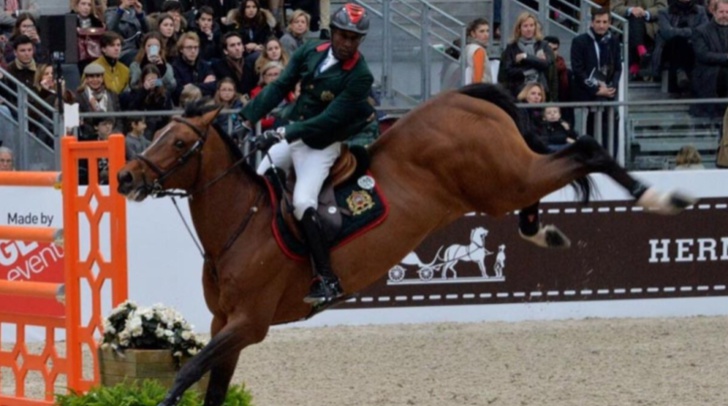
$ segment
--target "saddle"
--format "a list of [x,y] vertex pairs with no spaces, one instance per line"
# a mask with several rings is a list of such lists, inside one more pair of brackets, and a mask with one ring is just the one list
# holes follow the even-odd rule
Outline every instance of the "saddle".
[[[322,223],[325,238],[330,244],[342,227],[342,214],[351,216],[351,212],[348,208],[338,206],[335,195],[335,189],[350,179],[356,174],[362,174],[369,168],[368,152],[362,147],[355,147],[351,149],[346,145],[342,145],[341,153],[330,170],[330,174],[324,183],[318,198],[318,213]],[[295,172],[291,171],[290,175],[287,177],[285,186],[280,197],[280,205],[285,224],[298,241],[303,241],[302,233],[293,214],[292,199],[292,193],[294,189],[296,178]]]

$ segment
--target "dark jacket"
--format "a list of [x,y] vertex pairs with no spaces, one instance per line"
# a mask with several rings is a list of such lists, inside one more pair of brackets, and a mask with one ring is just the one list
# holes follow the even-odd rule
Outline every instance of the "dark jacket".
[[498,74],[498,82],[504,85],[510,92],[513,96],[517,96],[522,89],[525,83],[525,77],[524,72],[528,69],[534,69],[545,76],[547,83],[546,96],[549,101],[558,101],[558,80],[555,65],[555,57],[551,49],[546,42],[541,40],[535,42],[534,47],[535,52],[543,50],[546,56],[546,61],[539,58],[534,55],[530,55],[525,59],[518,63],[515,62],[516,56],[523,52],[519,47],[517,42],[510,43],[503,52],[501,56],[501,61]]
[[362,55],[358,52],[352,59],[338,63],[316,76],[316,70],[329,54],[330,42],[308,41],[294,54],[278,80],[264,87],[261,93],[244,107],[240,114],[246,119],[256,123],[280,103],[294,89],[297,83],[301,80],[301,92],[292,108],[290,115],[292,122],[285,126],[287,141],[292,142],[299,139],[312,148],[322,149],[337,141],[343,141],[360,132],[367,124],[374,110],[367,100],[373,83],[373,77]]
[[200,45],[199,58],[209,64],[215,59],[223,57],[223,53],[221,51],[221,35],[219,30],[213,29],[212,39],[209,39],[206,34],[195,28],[195,31],[200,39]]
[[144,14],[137,14],[133,11],[125,12],[122,8],[108,8],[105,15],[107,29],[119,33],[124,39],[122,42],[122,54],[134,52],[138,50],[142,35],[150,30]]
[[708,18],[704,7],[694,4],[687,10],[683,11],[674,4],[666,10],[661,10],[658,15],[658,21],[659,29],[651,62],[654,76],[658,77],[660,73],[661,69],[664,48],[666,43],[676,38],[683,38],[691,42],[694,29],[708,22]]
[[204,79],[209,75],[213,74],[212,70],[209,65],[201,61],[199,57],[194,65],[188,64],[181,55],[171,63],[174,72],[174,76],[176,80],[176,86],[172,94],[172,98],[175,104],[179,105],[179,98],[184,86],[191,83],[201,89],[203,95],[208,96],[214,95],[216,86],[215,82],[203,83]]
[[212,62],[212,71],[218,81],[219,80],[225,77],[230,77],[236,82],[236,91],[242,95],[247,94],[257,85],[257,76],[252,61],[245,59],[242,78],[237,78],[232,68],[230,67],[226,58],[222,58]]
[[[573,79],[571,85],[573,101],[593,101],[597,100],[598,83],[593,79],[597,78],[605,81],[613,87],[617,88],[622,68],[622,61],[619,41],[615,36],[608,34],[601,38],[600,48],[605,55],[598,59],[595,46],[595,37],[590,28],[590,31],[576,36],[571,45],[571,64]],[[598,61],[602,62],[602,67],[598,66]],[[600,72],[606,72],[603,76]]]
[[[718,73],[721,68],[728,68],[728,46],[721,43],[720,37],[718,31],[720,27],[714,20],[695,29],[692,36],[693,48],[695,52],[696,62],[693,72],[692,85],[694,93],[697,98],[713,98],[718,97],[717,89]],[[692,111],[699,115],[716,115],[720,112],[714,110],[713,106],[706,106],[700,107],[695,107]],[[722,29],[728,29],[727,26]]]
[[[145,89],[141,86],[137,86],[131,90],[122,94],[119,98],[124,111],[160,111],[173,110],[173,106],[171,98],[166,90],[162,90],[161,92],[157,92],[158,88],[156,88],[151,91]],[[145,132],[145,136],[151,140],[154,133],[169,122],[169,116],[147,116],[145,119],[147,126]]]

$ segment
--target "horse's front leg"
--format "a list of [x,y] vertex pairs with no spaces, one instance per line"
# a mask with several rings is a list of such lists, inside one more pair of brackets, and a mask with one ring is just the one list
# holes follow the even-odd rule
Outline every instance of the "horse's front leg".
[[[213,366],[210,372],[210,378],[205,397],[204,406],[219,406],[223,404],[232,378],[236,367],[239,356],[239,352],[232,355],[221,363]],[[226,323],[225,319],[221,317],[213,317],[211,325],[211,336],[214,337],[222,330]]]
[[479,267],[483,278],[489,278],[488,274],[487,274],[485,262],[485,258],[482,258],[478,261],[477,262]]
[[[230,373],[230,362],[233,370],[241,350],[249,345],[257,343],[263,340],[267,333],[269,325],[268,323],[255,323],[241,314],[239,319],[229,321],[221,330],[200,352],[182,367],[176,376],[173,386],[159,406],[173,406],[177,405],[182,395],[191,385],[200,380],[203,375],[208,371],[215,369],[219,378],[224,378],[227,373]],[[219,393],[213,396],[208,389],[209,398],[219,399]],[[212,381],[217,377],[211,376],[211,383]],[[208,397],[206,396],[206,406]]]

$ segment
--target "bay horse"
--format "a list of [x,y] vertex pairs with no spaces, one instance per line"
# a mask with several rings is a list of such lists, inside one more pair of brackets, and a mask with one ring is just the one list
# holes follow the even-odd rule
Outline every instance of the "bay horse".
[[[634,179],[590,137],[582,137],[557,154],[543,155],[531,151],[519,129],[520,114],[511,97],[496,86],[480,84],[442,93],[415,108],[396,123],[370,147],[370,171],[389,202],[389,215],[383,223],[333,252],[331,261],[347,295],[361,290],[378,280],[430,234],[470,212],[483,212],[497,217],[532,204],[551,192],[573,183],[583,194],[582,199],[587,203],[591,186],[585,175],[597,172],[605,173],[628,190],[640,205],[665,214],[676,213],[694,202],[690,198],[649,188]],[[205,302],[213,316],[210,328],[212,337],[207,346],[182,367],[161,406],[175,405],[184,391],[210,370],[211,375],[204,405],[222,405],[242,349],[265,339],[270,326],[308,318],[315,311],[301,299],[308,293],[312,264],[287,258],[274,240],[271,224],[274,215],[263,179],[249,166],[234,143],[212,124],[220,109],[215,107],[208,111],[191,108],[181,117],[176,117],[156,133],[152,145],[118,172],[118,191],[136,202],[167,189],[187,191],[192,220],[205,254],[202,279]]]

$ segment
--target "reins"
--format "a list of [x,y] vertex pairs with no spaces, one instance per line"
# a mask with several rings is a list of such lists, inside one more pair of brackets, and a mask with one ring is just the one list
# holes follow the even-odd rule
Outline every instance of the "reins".
[[[175,165],[165,171],[152,162],[141,153],[136,158],[143,162],[154,172],[158,175],[153,184],[149,185],[145,181],[145,185],[150,188],[150,195],[155,198],[170,197],[181,220],[204,261],[213,260],[205,252],[182,213],[177,202],[176,197],[192,199],[195,195],[201,194],[228,175],[236,168],[243,164],[247,159],[258,151],[257,147],[239,159],[217,176],[203,185],[190,192],[184,191],[170,191],[164,190],[162,185],[165,180],[188,162],[191,157],[198,153],[201,154],[202,148],[207,140],[207,128],[204,132],[182,117],[174,117],[173,120],[182,124],[194,131],[198,138],[194,145],[175,161]],[[250,222],[254,214],[258,212],[258,206],[265,193],[260,192],[240,224],[231,235],[217,256],[221,256],[228,251]],[[202,160],[200,159],[194,184],[198,181],[202,168]]]

